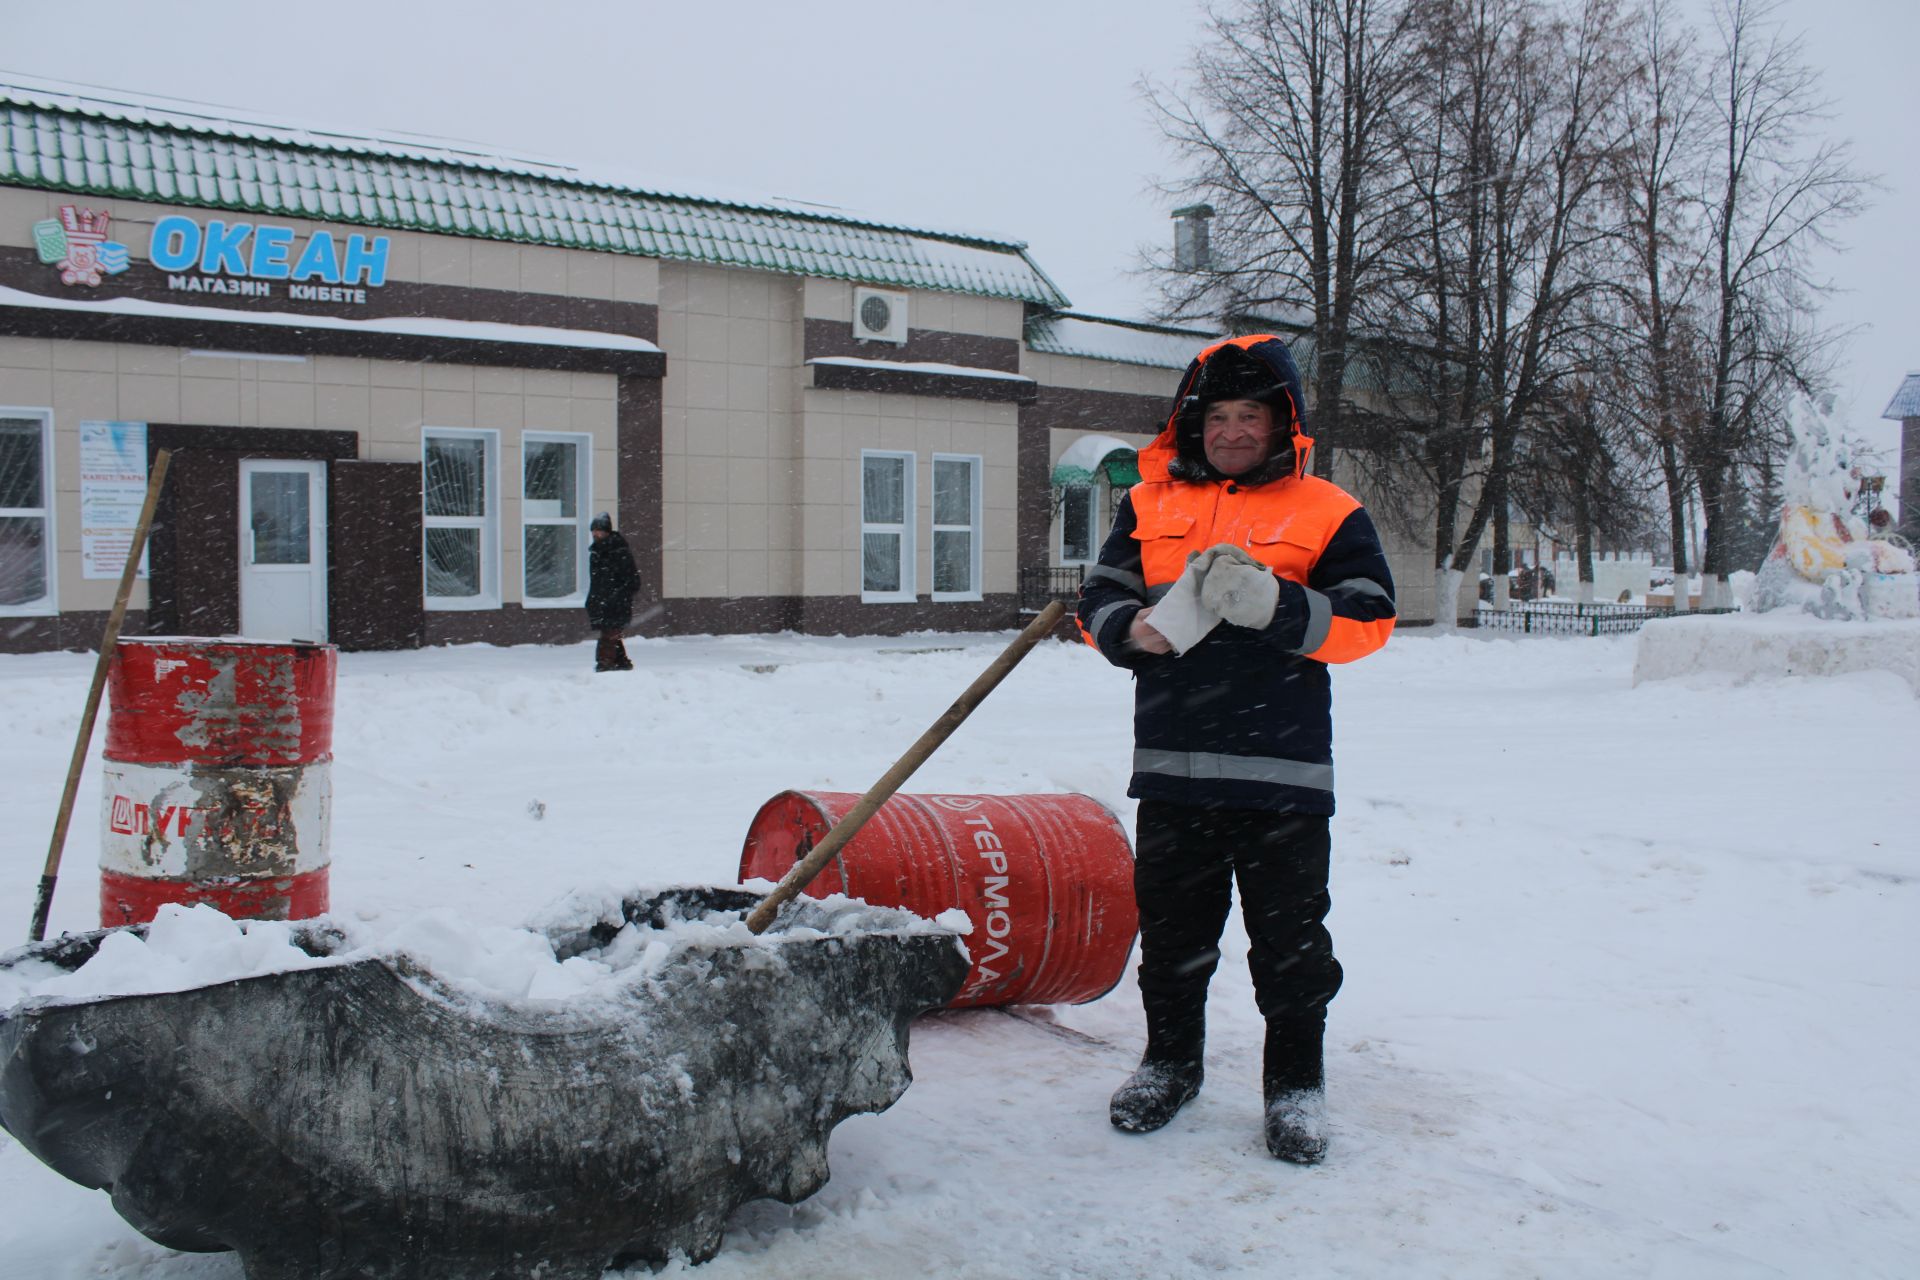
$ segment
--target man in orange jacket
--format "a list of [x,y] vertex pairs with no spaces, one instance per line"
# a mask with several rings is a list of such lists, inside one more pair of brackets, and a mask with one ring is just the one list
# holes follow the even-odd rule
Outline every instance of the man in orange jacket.
[[1357,660],[1386,643],[1395,617],[1392,579],[1375,530],[1362,505],[1336,486],[1308,474],[1300,379],[1285,344],[1270,334],[1229,339],[1203,350],[1183,376],[1166,428],[1139,457],[1140,480],[1116,511],[1113,528],[1082,589],[1077,617],[1090,644],[1136,677],[1134,763],[1128,794],[1138,799],[1135,884],[1141,931],[1140,988],[1147,1026],[1146,1056],[1111,1100],[1111,1121],[1123,1131],[1146,1132],[1163,1127],[1203,1083],[1205,989],[1215,968],[1234,881],[1239,885],[1256,1000],[1267,1025],[1263,1077],[1265,1139],[1273,1156],[1315,1164],[1327,1149],[1322,1038],[1327,1008],[1343,976],[1325,926],[1333,792],[1329,664]]

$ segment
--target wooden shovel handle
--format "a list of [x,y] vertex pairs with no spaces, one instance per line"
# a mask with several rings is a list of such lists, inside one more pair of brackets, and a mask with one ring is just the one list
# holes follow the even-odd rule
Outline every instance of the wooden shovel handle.
[[1057,600],[1050,603],[833,827],[805,859],[798,863],[747,917],[747,926],[758,935],[773,922],[780,906],[802,892],[877,811],[936,750],[1040,640],[1051,631],[1065,613],[1065,605]]
[[80,776],[84,766],[113,651],[116,646],[160,494],[170,462],[170,450],[157,451],[149,475],[148,486],[113,605],[104,632],[64,786],[30,924],[29,942],[43,940]]

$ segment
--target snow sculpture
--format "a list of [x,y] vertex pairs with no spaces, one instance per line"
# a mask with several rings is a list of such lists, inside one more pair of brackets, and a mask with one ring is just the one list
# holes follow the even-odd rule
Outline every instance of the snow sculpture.
[[[69,1000],[33,997],[0,1014],[0,1122],[36,1156],[81,1185],[107,1188],[120,1215],[151,1239],[177,1250],[239,1252],[248,1280],[487,1280],[502,1276],[596,1280],[610,1264],[714,1255],[730,1211],[754,1197],[798,1201],[826,1182],[828,1133],[848,1114],[884,1110],[908,1087],[908,1022],[955,996],[969,965],[953,934],[905,913],[842,900],[796,902],[773,931],[755,937],[724,915],[754,906],[757,894],[692,888],[626,901],[623,916],[547,929],[557,957],[594,954],[632,925],[690,933],[664,963],[633,966],[605,997],[581,1006],[536,1007],[477,997],[404,963],[373,957],[222,982],[182,992]],[[20,949],[0,964],[78,967],[99,947],[105,931]],[[314,956],[340,952],[345,939],[319,922],[297,926],[299,945]],[[727,926],[692,932],[676,922],[710,917]]]
[[1912,551],[1898,540],[1878,536],[1853,509],[1863,478],[1854,445],[1835,432],[1826,414],[1810,408],[1795,416],[1795,442],[1783,481],[1785,500],[1777,540],[1755,579],[1748,606],[1755,613],[1794,608],[1824,619],[1852,621],[1920,616],[1920,580]]

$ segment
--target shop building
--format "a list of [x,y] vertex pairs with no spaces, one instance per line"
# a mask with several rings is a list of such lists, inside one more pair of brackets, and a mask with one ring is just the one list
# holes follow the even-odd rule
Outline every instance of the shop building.
[[128,632],[328,639],[348,649],[582,640],[588,520],[606,509],[631,542],[644,579],[634,631],[645,634],[799,631],[879,634],[1008,627],[1095,551],[1128,460],[1162,423],[1179,369],[1211,335],[1079,316],[1018,241],[886,224],[818,208],[655,190],[500,156],[228,118],[16,78],[0,85],[0,650],[78,648],[98,643],[152,457],[170,449],[172,464]]

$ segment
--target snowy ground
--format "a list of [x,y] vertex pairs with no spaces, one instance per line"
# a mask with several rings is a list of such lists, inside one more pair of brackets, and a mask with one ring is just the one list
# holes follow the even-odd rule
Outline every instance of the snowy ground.
[[[1213,993],[1208,1089],[1163,1133],[1123,1136],[1106,1125],[1106,1096],[1138,1057],[1142,1035],[1132,977],[1095,1005],[1037,1011],[1053,1028],[993,1011],[931,1015],[914,1028],[915,1085],[889,1113],[852,1118],[835,1132],[830,1185],[801,1206],[747,1205],[703,1280],[749,1277],[1629,1276],[1905,1276],[1920,1253],[1920,1121],[1920,821],[1911,772],[1920,746],[1920,700],[1886,673],[1742,683],[1714,676],[1630,686],[1634,639],[1482,639],[1411,634],[1335,678],[1340,770],[1332,926],[1348,983],[1331,1011],[1329,1061],[1334,1146],[1325,1167],[1298,1170],[1267,1158],[1258,1133],[1258,1033],[1237,922]],[[337,912],[384,920],[438,906],[509,925],[574,885],[731,881],[746,826],[761,802],[788,786],[863,791],[1005,644],[999,635],[895,639],[707,638],[634,642],[636,673],[592,677],[589,646],[344,655],[339,686],[332,889]],[[1081,646],[1039,649],[908,785],[909,792],[1089,792],[1127,818],[1128,679]],[[67,1183],[0,1136],[0,1273],[23,1280],[239,1280],[233,1257],[170,1254],[123,1226],[102,1195]],[[22,937],[92,660],[78,654],[0,657],[0,799],[13,818],[0,922]],[[89,770],[54,911],[55,931],[94,924],[99,778]]]

